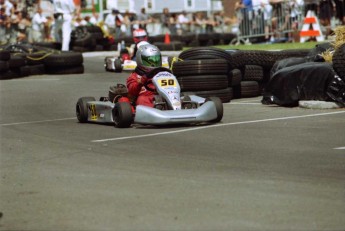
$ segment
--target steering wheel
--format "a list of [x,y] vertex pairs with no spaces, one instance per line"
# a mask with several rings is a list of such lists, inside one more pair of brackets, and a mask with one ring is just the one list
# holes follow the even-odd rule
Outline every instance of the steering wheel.
[[167,68],[163,67],[158,67],[154,69],[149,72],[146,76],[148,79],[152,79],[154,76],[160,72],[165,72],[163,71],[171,73],[171,70]]

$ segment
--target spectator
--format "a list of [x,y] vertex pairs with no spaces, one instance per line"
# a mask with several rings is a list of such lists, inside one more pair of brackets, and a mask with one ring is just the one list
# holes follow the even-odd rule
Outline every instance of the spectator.
[[243,15],[242,8],[243,7],[242,2],[241,0],[237,1],[236,0],[234,7],[235,13],[237,21],[239,32],[240,35],[243,35],[244,33]]
[[71,38],[72,26],[72,20],[76,9],[73,0],[53,0],[54,10],[55,25],[54,26],[54,36],[56,41],[58,42],[62,42],[62,51],[68,51],[69,49],[70,42]]
[[177,30],[179,27],[179,25],[177,25],[177,15],[174,13],[170,15],[169,22],[169,28],[170,34],[175,35],[177,34]]
[[272,11],[272,7],[268,0],[261,0],[260,2],[260,6],[259,10],[263,13],[264,27],[265,40],[268,41],[270,38],[270,30],[272,23],[271,24]]
[[13,7],[14,7],[12,3],[8,0],[0,0],[0,4],[1,8],[4,8],[5,9],[5,13],[4,11],[5,15],[7,15],[9,17],[11,17],[13,11]]
[[115,38],[121,38],[123,33],[125,32],[125,29],[122,29],[126,26],[123,23],[124,18],[123,17],[120,13],[119,10],[115,9],[114,8],[113,12],[115,16]]
[[83,26],[87,25],[87,21],[81,17],[79,16],[75,18],[73,24],[74,29],[76,27]]
[[44,40],[49,42],[52,41],[53,41],[54,27],[53,29],[54,21],[54,20],[52,16],[47,16],[46,19],[47,19],[47,23],[45,24],[44,31]]
[[170,20],[171,14],[170,16],[169,9],[164,7],[163,12],[160,19],[161,25],[161,29],[162,27],[161,32],[163,34],[170,33],[171,35],[170,26],[171,26],[170,24]]
[[7,33],[6,33],[9,27],[10,23],[9,18],[6,14],[5,11],[5,7],[3,6],[1,6],[0,11],[0,45],[5,44],[6,44],[8,40],[7,35]]
[[123,24],[125,27],[125,35],[127,36],[131,36],[132,32],[132,26],[131,15],[127,9],[123,17]]
[[115,14],[116,10],[114,8],[111,13],[107,14],[105,18],[104,23],[107,28],[109,35],[114,36],[115,36]]
[[47,22],[47,18],[42,15],[42,10],[41,8],[37,8],[37,10],[32,19],[32,28],[31,32],[32,38],[31,36],[32,41],[30,42],[42,42],[44,38],[44,27]]
[[32,42],[32,23],[29,15],[25,12],[20,12],[21,16],[20,17],[21,19],[18,24],[18,29],[17,42],[24,42],[24,41],[28,42]]
[[202,12],[197,12],[194,16],[193,24],[194,30],[196,34],[205,33],[205,20],[204,16]]
[[99,14],[95,12],[94,11],[92,15],[89,19],[88,21],[85,17],[84,19],[89,23],[87,24],[96,25],[99,23]]
[[178,15],[177,20],[177,22],[180,26],[180,32],[177,34],[181,35],[182,34],[190,31],[190,20],[187,16],[187,15],[186,11],[182,11],[182,13]]
[[314,15],[318,15],[318,0],[304,0],[304,16],[306,16],[308,11],[312,11],[316,14]]
[[289,35],[291,41],[296,42],[300,41],[299,40],[299,32],[298,34],[299,23],[302,17],[303,1],[304,0],[293,0],[291,1],[290,2],[290,31],[292,31]]
[[336,6],[334,5],[332,0],[320,0],[319,7],[319,17],[321,25],[323,25],[326,29],[326,37],[331,34],[331,21],[333,8]]
[[18,27],[20,20],[21,22],[22,16],[21,12],[14,9],[14,13],[10,16],[10,43],[15,43],[17,42],[17,38],[19,33],[19,29]]
[[214,28],[216,25],[216,23],[214,15],[212,15],[206,19],[205,24],[205,32],[208,33],[212,33],[214,32]]
[[146,9],[145,8],[141,8],[141,10],[139,14],[137,15],[137,19],[139,24],[139,28],[143,29],[147,31],[147,24],[151,22],[152,22],[152,18],[146,13]]
[[336,14],[336,18],[341,22],[339,23],[345,25],[345,1],[343,0],[334,0],[336,8],[335,12]]

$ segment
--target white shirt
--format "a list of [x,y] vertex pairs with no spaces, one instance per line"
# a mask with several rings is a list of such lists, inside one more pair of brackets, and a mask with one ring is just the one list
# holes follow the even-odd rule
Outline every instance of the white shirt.
[[43,29],[43,24],[47,22],[47,19],[42,15],[38,13],[35,13],[35,14],[32,20],[32,29],[36,31],[41,31],[42,27]]
[[55,13],[72,14],[75,10],[76,8],[74,3],[73,0],[55,0],[53,1],[54,7],[54,11]]
[[106,25],[111,28],[115,28],[115,15],[111,13],[109,13],[106,17],[104,21],[105,25]]

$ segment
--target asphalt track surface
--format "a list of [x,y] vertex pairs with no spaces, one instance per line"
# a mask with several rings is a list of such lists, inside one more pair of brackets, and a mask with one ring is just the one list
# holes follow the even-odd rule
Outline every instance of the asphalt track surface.
[[77,75],[50,75],[32,76],[20,79],[0,81],[0,129],[1,133],[0,186],[0,230],[96,230],[197,230],[345,230],[345,109],[314,110],[261,105],[261,97],[236,99],[224,105],[224,116],[221,123],[210,125],[155,127],[135,125],[127,129],[117,129],[111,125],[79,124],[75,115],[75,104],[80,96],[106,97],[110,85],[124,82],[129,73],[118,74],[106,72],[103,67],[103,56],[91,57],[84,58],[85,73]]

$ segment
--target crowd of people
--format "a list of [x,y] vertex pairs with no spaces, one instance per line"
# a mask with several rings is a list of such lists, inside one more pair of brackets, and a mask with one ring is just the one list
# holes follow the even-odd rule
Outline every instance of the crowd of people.
[[324,28],[326,37],[332,33],[332,27],[339,25],[345,25],[345,0],[293,0],[289,1],[283,0],[240,0],[235,3],[235,10],[237,18],[239,21],[239,33],[244,37],[248,37],[259,34],[264,34],[266,39],[274,39],[274,37],[284,36],[291,40],[295,40],[294,36],[298,35],[298,31],[302,28],[303,20],[309,12],[319,19],[320,25]]
[[240,0],[235,3],[235,14],[231,17],[226,17],[223,12],[217,12],[210,14],[206,12],[169,12],[169,8],[164,8],[161,14],[148,14],[144,7],[137,14],[128,11],[122,12],[114,8],[100,21],[99,15],[95,12],[88,16],[81,17],[80,8],[76,7],[72,0],[52,0],[54,15],[44,15],[39,5],[29,0],[0,0],[0,44],[11,43],[25,41],[30,42],[55,41],[62,42],[63,50],[67,50],[70,39],[70,34],[74,27],[82,25],[102,25],[108,35],[117,38],[123,36],[131,36],[133,29],[143,28],[150,34],[162,34],[181,35],[187,33],[209,33],[213,32],[222,33],[227,32],[238,33],[245,37],[258,34],[264,34],[267,40],[274,37],[274,31],[296,31],[301,24],[303,18],[308,10],[312,10],[319,18],[321,23],[327,30],[327,34],[331,34],[331,19],[337,20],[338,24],[345,24],[345,0],[293,0],[289,1],[281,0]]

